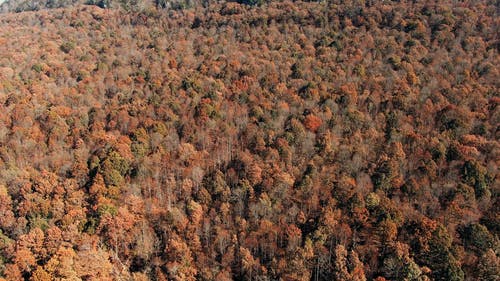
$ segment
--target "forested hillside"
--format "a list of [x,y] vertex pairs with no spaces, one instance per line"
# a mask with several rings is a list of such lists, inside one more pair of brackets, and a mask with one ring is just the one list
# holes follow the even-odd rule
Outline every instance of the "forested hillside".
[[500,280],[499,216],[500,108],[500,20],[498,1],[366,1],[351,1],[246,3],[195,3],[175,9],[146,5],[139,9],[102,9],[95,4],[0,15],[0,280],[118,280],[440,280]]

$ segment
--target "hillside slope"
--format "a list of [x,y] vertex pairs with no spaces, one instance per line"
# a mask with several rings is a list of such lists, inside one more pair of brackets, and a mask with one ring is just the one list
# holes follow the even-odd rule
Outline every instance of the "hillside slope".
[[148,9],[140,13],[78,5],[74,7],[1,15],[0,24],[0,275],[7,280],[336,280],[497,280],[499,273],[499,187],[500,135],[499,15],[493,1],[440,1],[439,5],[365,1],[367,5],[326,3],[278,2],[256,7],[227,3],[176,11]]

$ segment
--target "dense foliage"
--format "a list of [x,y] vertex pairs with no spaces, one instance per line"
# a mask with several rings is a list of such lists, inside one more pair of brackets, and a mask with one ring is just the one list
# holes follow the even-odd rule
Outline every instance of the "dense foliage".
[[253,6],[230,3],[196,5],[188,9],[102,9],[95,5],[1,15],[0,20],[0,275],[7,280],[438,280],[499,280],[499,182],[500,66],[499,16],[496,1],[448,1],[351,1],[311,3],[271,2]]

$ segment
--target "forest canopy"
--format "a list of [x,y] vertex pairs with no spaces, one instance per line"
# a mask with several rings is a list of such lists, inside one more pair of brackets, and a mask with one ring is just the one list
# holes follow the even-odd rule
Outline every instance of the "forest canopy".
[[304,2],[243,0],[239,2],[110,1],[108,5],[76,1],[39,1],[34,9],[17,8],[22,1],[5,2],[0,17],[0,280],[422,280],[498,280],[500,273],[499,243],[500,81],[500,19],[497,1],[336,1]]

